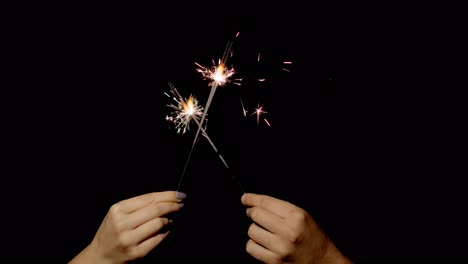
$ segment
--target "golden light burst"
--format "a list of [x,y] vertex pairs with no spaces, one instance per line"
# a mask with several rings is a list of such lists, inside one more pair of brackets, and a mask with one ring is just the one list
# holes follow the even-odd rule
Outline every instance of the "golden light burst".
[[177,133],[182,134],[186,133],[190,128],[190,124],[192,120],[198,120],[203,114],[203,107],[199,105],[198,101],[192,94],[185,100],[177,91],[173,86],[171,86],[170,95],[166,93],[167,96],[171,98],[173,102],[167,105],[173,110],[170,115],[165,116],[167,120],[175,124],[175,126]]
[[[229,68],[220,60],[219,59],[218,63],[210,67],[207,67],[203,66],[196,62],[194,63],[199,67],[195,70],[202,74],[203,79],[204,79],[211,81],[207,84],[212,87],[215,83],[218,86],[223,86],[232,81],[230,78],[235,74],[235,72],[234,68]],[[233,83],[238,84],[240,84],[236,81],[240,80],[238,79]]]

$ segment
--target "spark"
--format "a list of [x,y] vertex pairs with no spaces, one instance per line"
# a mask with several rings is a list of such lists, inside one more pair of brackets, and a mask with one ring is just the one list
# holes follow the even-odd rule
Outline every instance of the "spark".
[[260,61],[261,56],[259,51],[257,58],[257,61]]
[[259,121],[260,115],[265,114],[263,113],[267,113],[267,112],[263,110],[263,106],[258,106],[255,110],[251,115],[254,115],[255,113],[257,120],[257,125],[259,125]]
[[241,104],[244,117],[246,117],[248,112],[246,108],[245,108],[243,103],[241,98],[240,100]]
[[264,120],[265,122],[270,128],[271,126],[269,122],[265,117]]
[[237,38],[239,36],[240,32],[237,32],[235,36]]
[[[284,61],[283,64],[287,65],[291,65],[292,63],[292,61]],[[288,72],[290,72],[290,70],[286,68],[281,68],[281,70]]]

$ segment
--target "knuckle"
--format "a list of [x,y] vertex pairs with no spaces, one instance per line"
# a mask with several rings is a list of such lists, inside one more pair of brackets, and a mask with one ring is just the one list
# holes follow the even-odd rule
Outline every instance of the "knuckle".
[[288,240],[293,244],[299,244],[303,241],[304,237],[304,235],[302,231],[303,229],[296,226],[290,226],[286,234]]
[[132,247],[134,248],[129,249],[127,253],[127,255],[129,258],[129,259],[133,260],[142,258],[144,255],[142,251],[137,247]]
[[123,234],[120,234],[117,239],[119,244],[122,248],[126,249],[130,248],[131,244],[129,239],[127,238],[129,237]]
[[121,210],[121,206],[120,202],[115,204],[114,204],[110,207],[109,212],[110,215],[116,215],[120,214]]
[[258,202],[260,207],[265,207],[265,206],[267,202],[266,195],[261,195],[259,196],[259,200]]
[[249,213],[251,218],[254,219],[258,219],[259,215],[259,212],[257,207],[251,207]]
[[108,216],[108,223],[109,221],[111,228],[112,226],[114,230],[118,232],[122,232],[125,228],[125,224],[123,220],[122,222],[121,216],[120,218],[118,215],[111,213]]
[[298,236],[299,238],[301,233],[302,234],[307,224],[309,216],[307,212],[300,208],[295,208],[297,209],[293,209],[290,213],[290,220],[289,218],[290,223],[291,231],[290,229],[291,235],[292,235],[297,238]]
[[167,219],[163,218],[155,218],[154,221],[154,225],[159,229],[166,225],[168,221]]
[[289,259],[292,254],[293,254],[294,250],[293,246],[285,243],[282,246],[277,249],[277,253],[279,257],[281,260],[285,260]]
[[298,207],[295,207],[289,211],[290,218],[296,221],[301,221],[305,220],[306,216],[306,212],[302,209]]
[[153,204],[153,212],[158,216],[162,215],[161,214],[161,209],[159,205],[157,204]]

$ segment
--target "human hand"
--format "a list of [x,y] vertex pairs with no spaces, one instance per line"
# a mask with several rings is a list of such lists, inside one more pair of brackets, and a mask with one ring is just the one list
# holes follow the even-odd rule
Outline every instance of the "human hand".
[[89,263],[100,263],[119,264],[144,257],[167,237],[170,231],[164,229],[172,220],[167,219],[167,214],[178,211],[183,205],[181,201],[185,198],[185,194],[172,191],[167,191],[163,192],[155,192],[146,194],[123,200],[111,206],[94,237],[91,243],[68,264]]
[[342,255],[325,233],[321,230],[314,220],[305,210],[291,203],[269,196],[250,193],[246,193],[241,198],[241,202],[247,207],[247,214],[253,221],[248,230],[249,239],[246,245],[246,251],[255,258],[265,263],[272,264],[286,263],[305,264],[344,263],[351,263],[351,261]]

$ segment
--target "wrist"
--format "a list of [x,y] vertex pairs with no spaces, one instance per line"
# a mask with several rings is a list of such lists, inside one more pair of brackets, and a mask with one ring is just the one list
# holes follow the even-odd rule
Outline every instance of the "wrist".
[[75,258],[71,260],[68,264],[90,264],[94,263],[105,264],[123,264],[126,262],[121,262],[110,260],[112,259],[107,258],[101,254],[95,242],[96,241],[93,241],[80,252]]
[[321,262],[320,260],[320,264],[353,264],[353,262],[341,253],[331,241],[327,241],[329,242],[327,246],[327,248],[323,257]]

